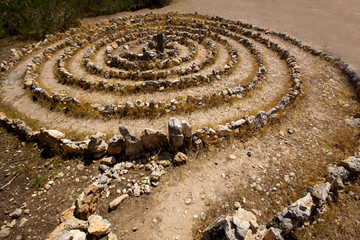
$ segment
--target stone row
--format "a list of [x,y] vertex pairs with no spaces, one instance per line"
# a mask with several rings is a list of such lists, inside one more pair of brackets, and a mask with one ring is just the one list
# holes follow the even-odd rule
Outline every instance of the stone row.
[[[173,89],[183,89],[188,87],[195,86],[202,83],[208,83],[214,79],[220,80],[222,75],[229,71],[237,61],[237,53],[232,49],[232,59],[230,64],[226,65],[224,69],[219,71],[212,74],[205,76],[199,74],[189,77],[181,77],[178,81],[160,80],[149,80],[139,85],[126,85],[124,86],[119,83],[109,83],[105,80],[101,80],[97,82],[90,81],[80,77],[76,76],[65,69],[65,64],[63,59],[75,54],[76,50],[70,50],[66,52],[67,56],[63,55],[58,59],[57,68],[57,72],[59,76],[59,82],[63,84],[74,84],[86,90],[89,89],[93,90],[106,91],[110,91],[119,92],[123,94],[129,93],[133,93],[170,90]],[[207,47],[213,53],[210,55],[214,56],[216,49],[211,40],[207,40],[206,43]],[[189,71],[200,69],[199,66],[195,66],[189,69]],[[127,75],[123,75],[121,76],[127,77]],[[81,49],[78,46],[77,49]],[[108,73],[111,74],[111,71]]]
[[204,239],[245,239],[249,240],[253,239],[278,240],[282,240],[291,232],[302,226],[307,221],[316,219],[323,212],[327,205],[335,201],[341,191],[345,190],[345,185],[353,178],[358,176],[360,172],[360,156],[352,156],[344,160],[334,167],[328,167],[326,178],[326,182],[316,184],[315,186],[310,187],[305,191],[304,196],[288,206],[278,213],[265,225],[258,226],[256,218],[254,214],[241,208],[235,213],[220,217],[210,226],[203,231]]
[[[194,64],[186,68],[181,68],[168,70],[158,71],[151,70],[143,71],[138,70],[134,72],[121,70],[122,71],[109,70],[105,70],[103,67],[99,66],[91,61],[90,57],[95,54],[95,51],[90,51],[83,59],[82,64],[86,69],[89,72],[93,74],[97,73],[101,75],[105,78],[116,78],[138,80],[150,80],[163,79],[172,76],[176,75],[181,76],[187,75],[191,73],[195,73],[199,71],[206,66],[214,63],[214,59],[216,55],[216,49],[212,46],[205,44],[208,52],[206,59],[199,64]],[[198,29],[184,28],[183,32],[176,32],[177,35],[182,35],[187,38],[198,40],[199,36],[198,32],[202,30]],[[230,56],[231,51],[226,40],[220,38],[216,40],[227,46],[228,50]],[[105,41],[101,41],[100,44],[96,45],[95,50],[106,45]],[[135,39],[135,37],[128,40],[119,42],[121,44]],[[176,25],[170,28],[176,29]],[[168,30],[170,34],[174,34],[173,32]],[[230,59],[229,64],[233,64]],[[190,31],[194,31],[194,33],[190,33]],[[204,30],[202,33],[206,33]]]
[[[165,52],[165,54],[159,53],[156,51],[149,51],[146,46],[143,49],[143,53],[139,54],[136,54],[136,56],[139,60],[133,61],[129,60],[129,56],[135,55],[135,54],[126,49],[126,44],[123,48],[122,56],[117,56],[112,54],[114,50],[118,49],[121,45],[116,42],[107,47],[105,57],[105,62],[108,67],[122,68],[128,71],[131,70],[133,71],[138,68],[143,70],[158,69],[165,69],[176,66],[194,59],[197,55],[196,46],[194,43],[192,45],[186,38],[172,35],[170,36],[166,36],[167,42],[165,46],[166,48],[173,47],[174,52]],[[183,55],[175,58],[179,51],[176,47],[175,42],[181,45],[186,45],[190,53],[187,55]],[[138,39],[135,43],[140,44],[139,40],[143,39]],[[148,36],[150,39],[151,35]]]

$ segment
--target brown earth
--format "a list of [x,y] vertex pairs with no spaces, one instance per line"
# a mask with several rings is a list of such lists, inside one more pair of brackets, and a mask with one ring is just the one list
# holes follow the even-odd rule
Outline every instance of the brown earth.
[[[234,211],[233,205],[237,200],[247,210],[253,209],[263,224],[278,211],[301,195],[302,191],[316,182],[322,180],[328,165],[333,164],[358,151],[358,127],[349,126],[345,120],[356,116],[360,108],[353,88],[336,69],[323,61],[310,55],[275,37],[270,38],[294,54],[303,74],[304,94],[288,109],[279,121],[246,139],[232,139],[196,153],[190,153],[188,165],[169,169],[157,188],[148,196],[128,198],[120,208],[109,213],[107,209],[108,203],[118,195],[115,191],[100,200],[99,212],[112,223],[112,229],[120,239],[189,239],[200,238],[198,232],[222,214]],[[73,200],[90,182],[91,177],[98,174],[97,163],[83,168],[81,160],[64,160],[59,157],[42,157],[37,147],[27,143],[23,143],[1,129],[2,141],[0,150],[2,186],[21,173],[10,185],[1,192],[0,220],[10,222],[9,213],[26,203],[25,209],[30,209],[29,215],[22,215],[11,232],[10,239],[23,235],[25,239],[45,239],[58,223],[59,213],[70,206]],[[277,31],[285,32],[318,48],[325,49],[342,57],[360,72],[359,51],[359,30],[360,8],[358,1],[303,1],[294,3],[289,1],[195,1],[189,0],[177,2],[167,7],[153,11],[160,12],[175,11],[217,15],[256,24]],[[188,115],[178,115],[182,119],[188,118],[191,124],[198,127],[214,122],[220,122],[238,114],[238,108],[250,108],[243,113],[260,110],[288,88],[285,65],[273,54],[263,47],[258,46],[263,53],[263,58],[267,63],[268,79],[254,90],[253,94],[235,106],[225,106]],[[355,193],[341,195],[340,200],[331,207],[318,222],[295,232],[292,237],[296,239],[359,239],[359,215],[359,180],[346,190]],[[17,90],[18,95],[3,95],[5,101],[15,101],[18,109],[38,118],[50,126],[62,124],[64,128],[79,128],[91,125],[90,132],[102,131],[116,132],[118,121],[85,120],[81,122],[47,110],[29,100],[19,84],[15,82],[2,89],[3,93],[12,88]],[[150,125],[154,128],[166,122],[167,116],[153,121],[145,119],[134,120],[139,129]],[[45,192],[42,187],[51,179],[56,184]],[[108,17],[84,19],[84,22],[95,22]],[[22,217],[30,220],[22,227],[18,226]],[[16,73],[19,80],[22,73],[20,64]],[[225,112],[229,112],[224,116],[217,116],[217,111]],[[126,120],[122,123],[135,125],[133,120]],[[193,199],[189,205],[184,202],[187,198]],[[122,13],[115,16],[121,16],[135,13]],[[136,13],[145,13],[149,10],[141,10]],[[235,155],[236,159],[230,159],[229,155]],[[41,193],[32,197],[35,191]],[[290,181],[284,180],[290,176]]]

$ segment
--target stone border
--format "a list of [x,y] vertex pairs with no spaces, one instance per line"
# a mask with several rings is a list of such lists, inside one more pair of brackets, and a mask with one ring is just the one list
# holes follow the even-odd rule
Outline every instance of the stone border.
[[216,220],[213,225],[209,226],[203,231],[204,239],[248,239],[283,240],[286,235],[300,227],[306,222],[317,218],[323,211],[326,205],[335,201],[339,192],[345,188],[344,184],[360,174],[360,160],[359,156],[353,156],[341,161],[336,167],[328,167],[326,178],[326,182],[310,187],[305,191],[304,196],[288,206],[274,216],[266,225],[258,225],[254,214],[241,208],[235,213],[223,216]]
[[[275,106],[267,112],[261,111],[255,116],[251,116],[218,126],[215,130],[205,127],[194,132],[190,132],[186,133],[188,138],[193,139],[193,144],[198,147],[204,144],[202,143],[210,144],[218,142],[218,140],[232,135],[241,128],[260,128],[266,125],[267,121],[277,116],[277,112],[283,109],[297,97],[302,86],[301,80],[299,78],[299,70],[296,66],[295,58],[286,51],[270,41],[250,32],[247,35],[256,40],[267,44],[268,48],[279,54],[281,58],[285,59],[290,69],[292,69],[293,85],[288,94]],[[25,139],[42,142],[47,147],[54,148],[66,154],[92,154],[97,156],[106,154],[106,143],[103,137],[99,137],[91,136],[82,141],[72,141],[65,138],[64,134],[54,130],[41,129],[40,132],[34,132],[26,126],[21,121],[13,120],[3,116],[1,122],[6,128],[15,130],[15,132],[19,132],[23,135]],[[53,101],[53,103],[60,102],[66,107],[68,105],[81,105],[78,101],[71,97],[62,97],[56,94],[52,96],[44,90],[38,87],[33,76],[33,71],[45,57],[42,57],[68,45],[72,45],[72,40],[68,38],[65,41],[51,48],[46,49],[43,55],[38,55],[33,58],[33,64],[29,64],[26,72],[25,81],[25,86],[29,88],[33,92],[34,96],[41,97],[45,99]],[[244,87],[238,86],[232,91],[226,90],[213,95],[215,97],[224,97],[228,99],[234,94],[237,95],[253,88],[257,82],[261,79],[265,70],[258,52],[250,41],[240,36],[236,38],[228,32],[221,30],[221,32],[228,36],[232,36],[249,48],[259,62],[259,70],[256,78],[253,79],[252,83],[248,84]],[[167,141],[173,149],[183,147],[183,143],[173,144],[171,133],[169,126],[169,135]],[[132,156],[140,153],[141,151],[135,152],[131,152],[130,147],[121,147],[126,149],[126,156]],[[183,126],[179,126],[179,135],[185,135],[181,132]],[[91,147],[90,142],[94,142],[95,148]],[[92,38],[85,34],[84,38]],[[102,150],[97,149],[100,145]],[[152,133],[152,135],[157,136],[157,134]]]

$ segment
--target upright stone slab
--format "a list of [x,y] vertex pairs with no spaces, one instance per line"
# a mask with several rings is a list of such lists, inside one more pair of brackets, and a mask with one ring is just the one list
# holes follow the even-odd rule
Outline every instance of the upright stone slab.
[[181,122],[176,118],[170,118],[168,122],[168,128],[170,145],[174,148],[179,148],[183,146],[184,141],[184,137],[183,133],[182,126]]

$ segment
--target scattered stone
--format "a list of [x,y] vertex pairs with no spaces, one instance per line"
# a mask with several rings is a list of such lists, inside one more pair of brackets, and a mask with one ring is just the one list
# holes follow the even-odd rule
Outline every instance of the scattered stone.
[[125,199],[129,197],[129,195],[128,194],[124,194],[120,196],[115,199],[111,202],[110,201],[109,208],[112,210],[116,209]]
[[24,218],[21,219],[19,224],[18,227],[23,227],[28,221],[28,219],[24,217]]
[[0,238],[5,238],[9,236],[10,234],[10,228],[6,228],[8,227],[5,228],[0,230]]
[[111,224],[108,220],[104,219],[103,218],[102,216],[98,215],[92,215],[88,217],[89,226],[88,231],[89,233],[98,237],[102,236],[109,233],[110,231]]
[[188,158],[184,153],[180,152],[178,152],[174,157],[173,163],[175,163],[173,164],[179,166],[185,164],[186,164],[186,163],[188,159]]
[[114,165],[116,162],[116,158],[112,156],[111,157],[107,157],[103,158],[100,160],[100,164],[110,165]]
[[149,185],[145,185],[144,188],[144,193],[147,194],[147,195],[151,193],[151,189]]
[[10,212],[9,216],[12,218],[19,218],[20,217],[22,213],[22,209],[20,208],[15,209],[11,214]]

